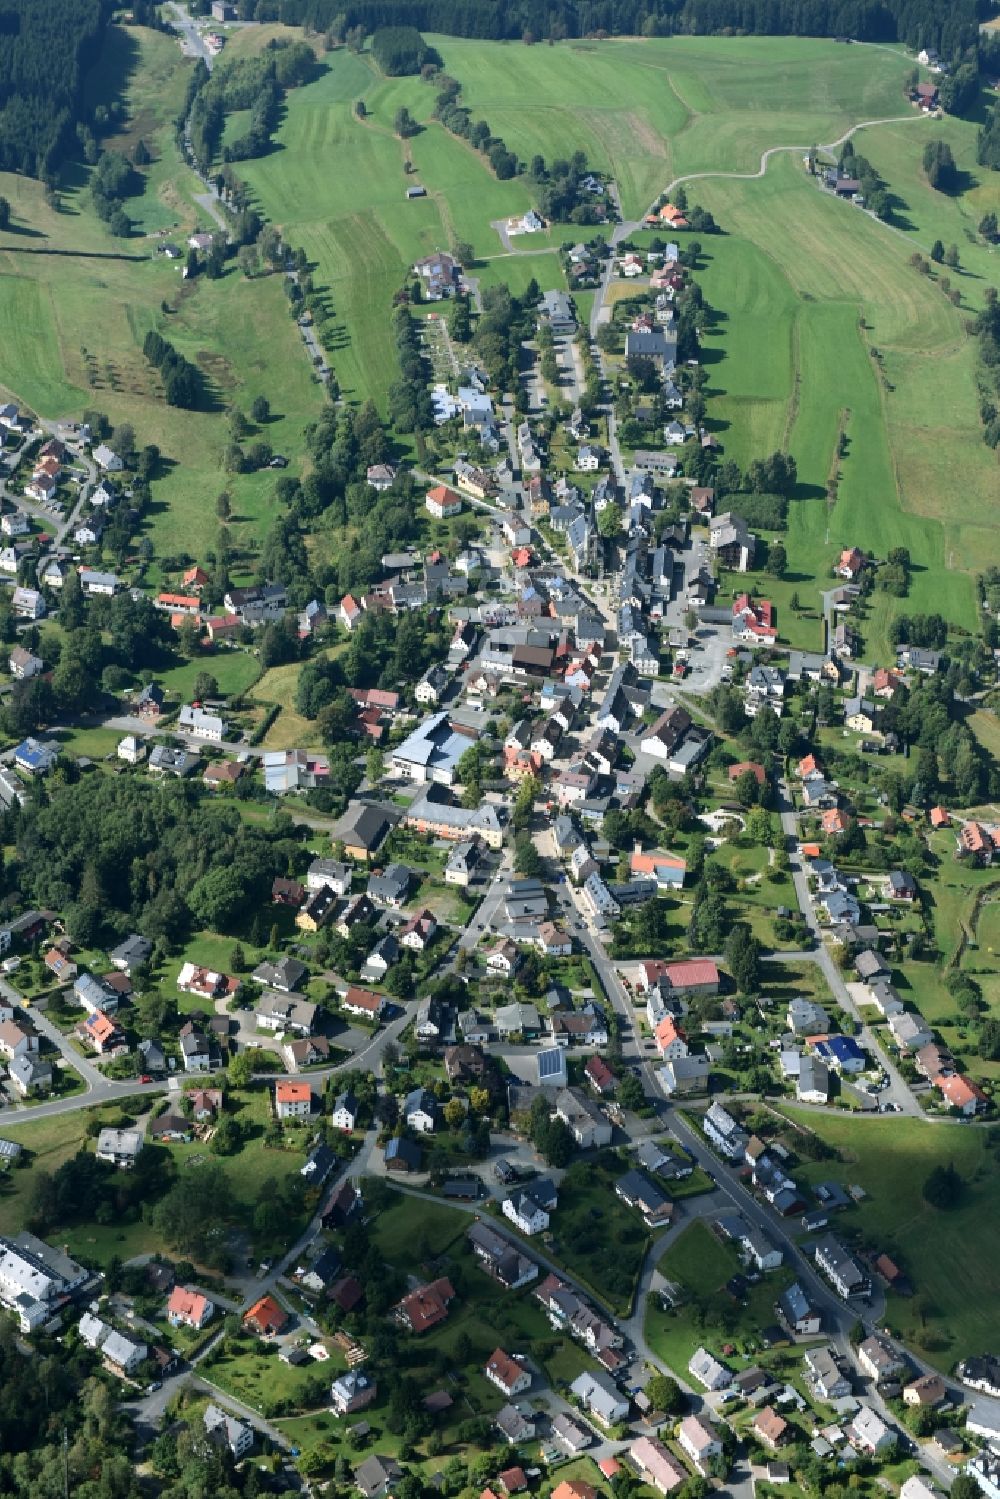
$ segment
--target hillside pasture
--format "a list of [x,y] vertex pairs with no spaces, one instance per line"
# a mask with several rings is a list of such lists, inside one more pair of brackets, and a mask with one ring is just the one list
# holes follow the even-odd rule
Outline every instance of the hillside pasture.
[[[732,452],[738,461],[761,451],[760,438],[785,435],[798,464],[799,491],[790,508],[788,547],[796,570],[822,582],[839,547],[856,544],[884,556],[891,546],[907,545],[915,566],[910,593],[905,602],[877,595],[866,633],[874,655],[888,650],[886,630],[895,611],[944,608],[954,622],[971,629],[976,615],[970,579],[958,570],[971,545],[965,526],[980,532],[990,504],[992,459],[979,438],[973,356],[958,310],[908,265],[905,241],[852,206],[837,202],[809,179],[797,157],[773,158],[765,178],[748,182],[704,181],[699,194],[729,231],[719,250],[712,240],[704,286],[710,304],[725,311],[708,338],[710,379],[722,392],[717,411],[734,429]],[[968,479],[959,518],[947,512],[955,488],[942,492],[941,473],[953,465]],[[930,397],[944,359],[949,365],[947,396],[936,409]],[[829,516],[825,493],[832,472],[839,476],[838,500]],[[742,426],[744,406],[750,409],[755,437],[749,440]],[[737,311],[731,312],[726,300],[729,285],[736,287]],[[839,431],[845,434],[844,453],[835,460]],[[998,554],[995,536],[988,541],[992,558]]]
[[[186,193],[199,185],[180,159],[173,133],[173,115],[182,97],[190,68],[173,39],[143,28],[110,28],[106,48],[109,69],[131,68],[124,83],[129,123],[108,145],[131,152],[142,137],[154,160],[126,205],[137,231],[127,239],[113,238],[91,208],[86,172],[79,172],[52,201],[37,181],[0,173],[0,192],[12,202],[12,227],[0,236],[0,386],[46,418],[79,415],[85,405],[105,411],[113,423],[130,422],[140,444],[156,443],[164,457],[160,474],[152,483],[153,503],[144,524],[158,555],[204,555],[217,534],[214,498],[224,486],[233,494],[233,542],[261,535],[269,520],[274,474],[229,475],[223,468],[229,437],[225,408],[237,404],[246,412],[257,394],[267,394],[274,414],[261,436],[292,459],[303,451],[303,429],[318,407],[320,391],[289,313],[280,276],[248,281],[231,265],[219,281],[182,281],[181,264],[155,254],[166,229],[177,244],[204,218]],[[159,377],[141,354],[144,335],[155,327],[202,370],[206,383],[206,408],[192,413],[165,405]]]

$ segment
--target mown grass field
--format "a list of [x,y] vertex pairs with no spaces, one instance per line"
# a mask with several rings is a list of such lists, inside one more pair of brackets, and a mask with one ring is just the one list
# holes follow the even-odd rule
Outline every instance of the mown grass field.
[[[801,1164],[796,1175],[811,1183],[836,1175],[837,1179],[862,1186],[867,1199],[842,1220],[843,1227],[859,1230],[867,1246],[889,1252],[907,1272],[916,1290],[913,1298],[889,1297],[885,1323],[936,1366],[949,1371],[957,1357],[971,1349],[992,1346],[1000,1332],[1000,1277],[995,1256],[993,1227],[1000,1204],[1000,1177],[992,1131],[906,1119],[876,1120],[810,1115],[806,1122],[801,1110],[788,1109],[789,1116],[805,1124],[842,1154],[844,1164],[832,1170],[830,1161]],[[934,1165],[953,1163],[965,1182],[962,1198],[954,1209],[942,1212],[925,1203],[922,1186]]]
[[[181,245],[192,230],[210,223],[193,196],[201,186],[182,162],[174,140],[173,120],[181,105],[190,68],[172,37],[140,28],[111,27],[99,71],[121,82],[129,119],[122,133],[102,143],[130,154],[141,137],[154,158],[141,180],[142,190],[125,204],[136,230],[128,240],[114,239],[92,211],[84,170],[75,173],[55,204],[46,200],[41,183],[8,174],[0,175],[0,192],[12,202],[12,229],[0,236],[0,387],[48,418],[77,415],[87,405],[107,412],[113,422],[131,422],[139,443],[156,442],[164,457],[164,474],[153,485],[153,508],[145,524],[158,555],[205,555],[217,532],[214,497],[228,487],[234,499],[233,539],[261,534],[269,517],[274,474],[226,475],[222,465],[229,438],[225,409],[236,403],[246,412],[257,393],[270,397],[274,417],[262,435],[294,460],[303,450],[303,431],[321,397],[277,277],[247,282],[234,266],[218,281],[181,282],[181,262],[168,262],[154,254],[162,232]],[[211,409],[188,413],[167,406],[141,348],[145,333],[154,326],[204,371]]]
[[[986,529],[996,484],[995,460],[980,440],[973,346],[963,331],[963,313],[909,266],[906,240],[815,188],[795,156],[773,158],[765,178],[749,182],[703,182],[698,193],[726,226],[727,236],[711,242],[703,287],[710,303],[724,312],[709,335],[711,411],[721,424],[723,442],[738,462],[785,441],[798,464],[799,488],[789,512],[788,549],[800,594],[810,577],[822,587],[839,548],[855,544],[884,556],[891,546],[907,545],[915,568],[906,601],[877,594],[865,634],[870,656],[888,653],[887,627],[895,612],[938,609],[964,628],[974,628],[975,604],[969,570],[997,557],[997,541]],[[836,505],[829,512],[825,490],[832,473],[840,480]],[[874,350],[885,358],[886,382],[881,379]],[[836,460],[839,431],[846,436],[845,454]],[[926,122],[911,127],[919,140]]]
[[435,36],[446,69],[462,82],[467,100],[525,161],[538,151],[550,160],[582,148],[593,166],[616,177],[626,217],[639,217],[675,176],[695,171],[756,169],[761,151],[771,146],[834,140],[859,119],[899,115],[905,60],[877,50],[794,38],[675,38],[668,40],[569,41],[556,47],[482,43]]
[[[526,185],[516,181],[500,183],[476,151],[430,122],[435,90],[417,79],[381,79],[366,57],[344,51],[328,56],[317,80],[289,96],[286,118],[277,135],[278,149],[265,158],[242,164],[241,173],[258,195],[264,210],[317,265],[317,282],[328,289],[339,333],[330,352],[344,396],[352,402],[372,396],[383,405],[396,368],[390,328],[391,301],[415,261],[462,238],[471,242],[478,256],[499,253],[500,243],[489,221],[526,210],[531,201]],[[391,122],[402,104],[427,127],[405,143],[394,135]],[[428,197],[408,202],[405,187],[418,182],[427,187]],[[553,285],[565,285],[554,256],[549,267]],[[364,100],[367,118],[360,120],[354,112],[357,100]]]

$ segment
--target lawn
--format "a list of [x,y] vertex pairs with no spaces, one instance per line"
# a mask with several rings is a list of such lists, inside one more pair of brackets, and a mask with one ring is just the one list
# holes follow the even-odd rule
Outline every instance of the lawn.
[[299,748],[320,742],[316,723],[298,713],[294,706],[301,663],[292,663],[271,668],[258,680],[253,693],[253,700],[267,709],[277,703],[282,710],[264,738],[264,747],[268,749]]
[[415,1273],[422,1262],[444,1254],[458,1242],[470,1223],[469,1215],[457,1209],[441,1206],[393,1192],[384,1206],[380,1208],[372,1226],[372,1237],[384,1260],[396,1268]]
[[260,1352],[259,1345],[244,1346],[232,1354],[212,1354],[203,1366],[204,1376],[222,1390],[268,1417],[328,1408],[330,1382],[347,1364],[334,1348],[330,1360],[315,1361],[299,1366],[289,1366],[279,1359],[277,1345]]
[[260,675],[260,663],[251,651],[223,647],[212,651],[202,651],[193,660],[181,662],[159,675],[158,679],[168,693],[174,694],[184,702],[193,699],[195,682],[200,672],[206,672],[215,678],[222,697],[238,696],[249,691]]
[[[873,1120],[809,1115],[809,1126],[840,1153],[844,1166],[831,1169],[831,1162],[801,1163],[795,1174],[810,1183],[835,1175],[842,1182],[861,1185],[867,1195],[865,1201],[841,1220],[844,1229],[858,1231],[867,1247],[889,1252],[910,1277],[916,1292],[910,1300],[890,1295],[886,1322],[936,1366],[947,1371],[961,1354],[993,1345],[1000,1336],[1000,1273],[996,1263],[993,1225],[1000,1210],[1000,1178],[992,1131],[907,1119]],[[953,1163],[966,1185],[956,1208],[944,1213],[926,1204],[921,1187],[934,1165]],[[801,1111],[785,1109],[799,1123],[803,1117]]]
[[[734,1246],[720,1241],[703,1220],[693,1221],[661,1258],[658,1269],[666,1281],[680,1292],[680,1304],[673,1309],[664,1308],[657,1297],[651,1297],[646,1308],[645,1334],[655,1355],[684,1379],[689,1361],[696,1348],[703,1344],[718,1353],[723,1342],[733,1342],[748,1356],[759,1349],[757,1333],[774,1321],[773,1304],[779,1292],[793,1278],[789,1268],[780,1268],[749,1288],[742,1304],[732,1300],[723,1288],[743,1267]],[[741,1355],[735,1362],[746,1362]]]
[[637,1211],[624,1209],[614,1193],[614,1183],[627,1167],[611,1152],[587,1162],[577,1162],[569,1168],[559,1188],[559,1206],[551,1222],[551,1255],[593,1290],[594,1294],[614,1311],[626,1311],[631,1307],[635,1284],[651,1237]]

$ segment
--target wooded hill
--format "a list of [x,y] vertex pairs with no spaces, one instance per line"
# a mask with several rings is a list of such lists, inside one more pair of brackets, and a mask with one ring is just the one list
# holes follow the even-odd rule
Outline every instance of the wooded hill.
[[396,0],[303,0],[260,0],[269,20],[277,17],[290,24],[307,24],[323,32],[345,17],[347,26],[363,25],[371,32],[381,27],[414,26],[421,30],[484,39],[519,38],[529,32],[537,40],[596,33],[637,34],[655,28],[652,34],[738,32],[759,34],[849,37],[865,41],[899,41],[914,48],[934,47],[949,61],[977,42],[978,0],[560,0]]
[[75,127],[80,117],[83,79],[98,55],[112,0],[3,0],[0,9],[0,169],[50,179],[75,142]]

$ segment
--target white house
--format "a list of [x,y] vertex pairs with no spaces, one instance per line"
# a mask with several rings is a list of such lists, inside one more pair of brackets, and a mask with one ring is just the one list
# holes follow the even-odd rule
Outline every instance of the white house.
[[527,1191],[515,1191],[503,1201],[502,1212],[525,1236],[532,1236],[547,1229],[550,1221],[548,1212],[536,1202]]
[[703,1347],[699,1347],[689,1360],[688,1371],[706,1390],[715,1391],[728,1387],[731,1382],[731,1372]]
[[224,737],[224,721],[220,716],[209,713],[199,707],[184,704],[179,713],[178,726],[181,731],[210,742],[221,743]]
[[94,459],[104,472],[121,472],[124,468],[124,463],[120,456],[102,442],[93,451]]
[[507,1354],[504,1350],[496,1348],[486,1364],[484,1370],[485,1377],[510,1399],[530,1388],[532,1381],[532,1375],[519,1360]]

